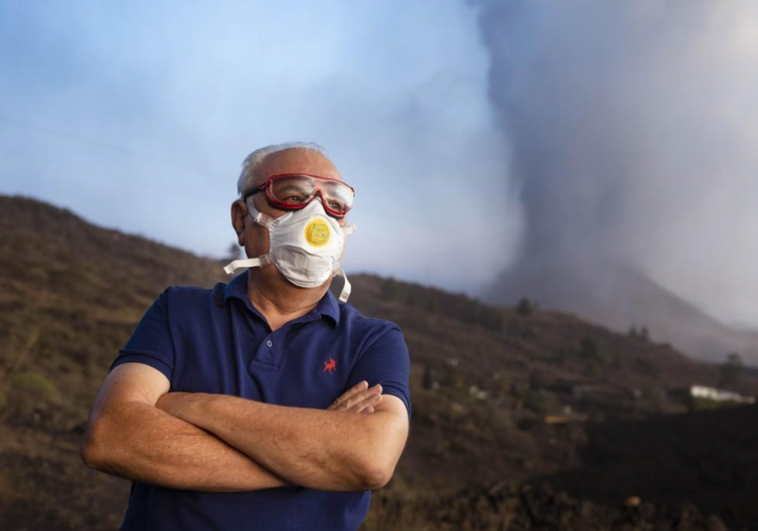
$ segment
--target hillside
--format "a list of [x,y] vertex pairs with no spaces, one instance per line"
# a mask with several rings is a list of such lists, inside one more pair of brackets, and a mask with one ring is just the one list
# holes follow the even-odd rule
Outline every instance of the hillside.
[[[683,398],[682,390],[694,382],[714,386],[723,383],[744,394],[758,396],[758,376],[753,370],[725,371],[721,366],[691,361],[668,345],[652,342],[640,334],[617,334],[568,314],[532,307],[502,308],[438,290],[369,275],[350,275],[354,286],[351,302],[365,314],[390,319],[403,327],[411,354],[414,416],[408,445],[391,485],[378,493],[365,529],[404,528],[489,528],[487,523],[530,514],[522,484],[545,480],[569,492],[569,496],[536,486],[533,503],[557,503],[562,507],[592,506],[598,525],[621,517],[654,521],[650,509],[663,519],[677,513],[674,505],[694,501],[699,509],[686,514],[705,527],[708,513],[720,514],[732,522],[758,523],[758,514],[745,503],[732,502],[758,493],[754,432],[733,427],[755,425],[756,406],[713,412],[688,413],[694,405]],[[93,226],[72,213],[28,198],[0,196],[0,423],[0,528],[109,529],[120,523],[126,504],[129,482],[85,469],[78,458],[78,445],[89,408],[108,367],[147,307],[167,285],[188,284],[208,287],[227,280],[218,263],[135,236]],[[641,459],[650,466],[673,454],[684,456],[669,467],[674,475],[664,489],[640,480]],[[648,513],[615,507],[628,495],[644,495]],[[630,430],[640,434],[636,450],[649,449],[638,457],[616,439]],[[692,493],[700,480],[723,495],[696,500]],[[606,470],[614,462],[614,489],[605,489],[600,470]],[[684,450],[698,432],[707,450],[689,452]],[[712,469],[743,471],[714,479]],[[597,479],[587,485],[582,470]],[[677,479],[690,482],[678,492]]]
[[561,264],[552,264],[536,268],[523,265],[502,273],[494,284],[486,290],[486,298],[489,302],[501,304],[514,303],[524,295],[551,308],[566,310],[618,331],[627,331],[631,325],[646,325],[655,339],[673,343],[677,348],[698,359],[719,362],[723,361],[727,353],[738,352],[751,366],[758,366],[758,331],[732,327],[714,318],[641,273],[628,267],[609,263],[589,265],[581,271]]

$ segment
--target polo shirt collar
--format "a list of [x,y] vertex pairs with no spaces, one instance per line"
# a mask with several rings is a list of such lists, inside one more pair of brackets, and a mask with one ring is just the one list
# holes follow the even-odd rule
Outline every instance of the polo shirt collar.
[[[242,300],[246,306],[257,314],[259,313],[252,304],[247,294],[248,271],[246,271],[230,281],[224,289],[218,302],[224,305],[229,298],[236,298]],[[325,316],[331,319],[335,326],[339,324],[340,318],[339,302],[328,289],[326,293],[322,298],[314,309],[308,315],[315,311],[317,313],[316,318]]]

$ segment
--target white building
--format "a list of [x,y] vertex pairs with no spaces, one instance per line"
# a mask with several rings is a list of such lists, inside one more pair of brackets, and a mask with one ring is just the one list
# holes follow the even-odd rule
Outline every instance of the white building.
[[755,403],[755,398],[751,397],[746,397],[734,392],[700,385],[692,385],[690,388],[690,394],[692,397],[708,399],[719,402],[733,402],[751,404]]

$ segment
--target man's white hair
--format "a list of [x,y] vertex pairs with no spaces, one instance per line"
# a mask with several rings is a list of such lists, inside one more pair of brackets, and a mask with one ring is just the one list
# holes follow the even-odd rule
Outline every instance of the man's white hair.
[[278,152],[290,149],[307,150],[325,154],[324,148],[317,143],[309,142],[286,142],[286,143],[271,145],[255,150],[246,157],[242,165],[242,170],[238,179],[237,188],[238,193],[241,198],[247,193],[251,191],[254,178],[254,172],[263,162],[269,156]]

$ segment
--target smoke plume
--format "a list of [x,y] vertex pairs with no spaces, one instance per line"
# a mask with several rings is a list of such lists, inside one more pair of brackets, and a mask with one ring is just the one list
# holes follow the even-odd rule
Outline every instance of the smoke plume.
[[[488,292],[502,302],[512,302],[524,294],[552,306],[580,312],[617,328],[646,323],[658,338],[670,339],[696,354],[722,359],[722,348],[754,348],[742,343],[683,336],[685,328],[709,325],[730,333],[719,321],[758,329],[758,136],[758,4],[749,0],[725,2],[640,0],[635,2],[516,0],[484,0],[478,3],[483,41],[491,56],[490,97],[512,156],[511,176],[520,186],[525,228],[519,257]],[[699,326],[690,319],[701,311]]]

